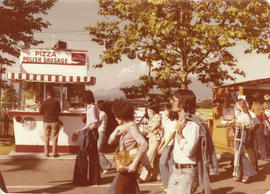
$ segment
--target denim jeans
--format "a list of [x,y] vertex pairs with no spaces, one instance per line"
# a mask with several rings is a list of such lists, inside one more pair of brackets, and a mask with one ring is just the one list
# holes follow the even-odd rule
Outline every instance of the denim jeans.
[[173,162],[172,153],[173,145],[169,145],[167,146],[166,146],[162,153],[160,157],[159,165],[161,178],[162,186],[164,187],[168,187],[168,183],[169,179],[172,169]]
[[197,171],[198,171],[196,167],[192,168],[187,168],[177,169],[174,167],[173,166],[173,170],[169,180],[168,189],[168,190],[167,194],[177,194],[175,193],[182,194],[192,194],[196,191],[197,187],[197,181],[196,183],[197,177]]
[[152,169],[153,167],[153,172],[150,173],[146,168],[147,167],[143,167],[139,178],[145,181],[148,181],[152,179],[156,180],[159,173],[159,169],[154,166],[155,159],[158,155],[157,156],[158,147],[160,143],[160,140],[156,140],[150,137],[149,140],[149,145],[147,153],[147,157],[148,157],[151,164]]
[[103,152],[104,147],[106,142],[107,137],[106,136],[106,132],[104,131],[99,131],[99,136],[97,144],[99,153],[99,160],[100,166],[102,169],[103,170],[107,170],[111,169],[111,164],[107,158],[105,156]]
[[262,160],[266,159],[268,157],[267,155],[266,144],[264,132],[264,127],[262,126],[257,129],[256,128],[255,134],[255,138],[254,145],[257,156],[257,158],[260,158]]

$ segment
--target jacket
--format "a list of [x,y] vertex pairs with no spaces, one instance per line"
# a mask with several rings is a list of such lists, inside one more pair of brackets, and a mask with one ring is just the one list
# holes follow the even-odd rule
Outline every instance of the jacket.
[[185,119],[192,121],[196,123],[200,126],[200,142],[198,148],[197,155],[198,183],[202,191],[201,192],[205,194],[211,194],[210,182],[209,175],[219,175],[218,164],[216,157],[216,154],[214,146],[211,135],[209,132],[208,128],[204,120],[197,116],[192,114],[185,114]]

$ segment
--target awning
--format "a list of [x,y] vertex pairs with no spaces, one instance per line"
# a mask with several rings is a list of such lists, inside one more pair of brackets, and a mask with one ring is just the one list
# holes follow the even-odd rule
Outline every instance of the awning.
[[95,85],[96,81],[96,79],[95,77],[87,76],[72,76],[56,75],[52,75],[36,74],[18,73],[14,73],[8,72],[7,75],[7,79],[13,81],[20,81],[35,82],[54,83],[73,83],[75,84],[84,83],[88,85]]

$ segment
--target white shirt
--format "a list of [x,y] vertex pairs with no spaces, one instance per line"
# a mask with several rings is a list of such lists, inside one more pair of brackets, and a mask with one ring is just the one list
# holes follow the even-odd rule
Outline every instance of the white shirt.
[[173,152],[173,156],[174,160],[176,163],[185,164],[196,164],[196,155],[197,147],[199,140],[199,131],[200,127],[197,123],[190,121],[188,121],[186,125],[182,131],[184,138],[180,140],[180,143],[175,136],[175,142]]
[[[257,116],[251,111],[249,109],[249,113],[252,119],[252,123],[253,127],[254,127],[259,124],[261,123]],[[236,115],[236,119],[239,117],[243,116],[241,115],[245,115],[247,114],[236,110],[235,117]],[[249,120],[249,117],[248,118]]]
[[[172,121],[167,117],[163,115],[165,117],[162,120],[162,124],[164,132],[163,136],[165,139],[165,140],[169,138],[169,136],[174,130],[176,126],[177,122],[176,120]],[[168,144],[168,145],[172,145],[173,141],[173,138]]]
[[93,123],[95,123],[99,122],[99,113],[97,108],[95,104],[91,103],[93,104],[91,104],[87,106],[86,119],[86,125],[87,127]]
[[106,131],[107,121],[107,114],[103,111],[99,111],[99,120],[100,118],[98,130],[100,132],[105,132]]

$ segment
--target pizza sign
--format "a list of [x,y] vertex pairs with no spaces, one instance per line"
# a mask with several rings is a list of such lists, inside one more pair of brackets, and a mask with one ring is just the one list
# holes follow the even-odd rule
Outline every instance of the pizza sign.
[[23,50],[21,53],[21,64],[40,64],[61,65],[86,65],[86,60],[87,52],[85,51],[74,51],[70,50],[66,51],[50,50],[33,49],[29,49],[27,50]]
[[76,76],[87,76],[87,73],[89,70],[88,51],[84,50],[66,50],[44,49],[21,49],[20,61],[21,71],[22,73],[37,74],[58,75],[73,76],[75,72]]

